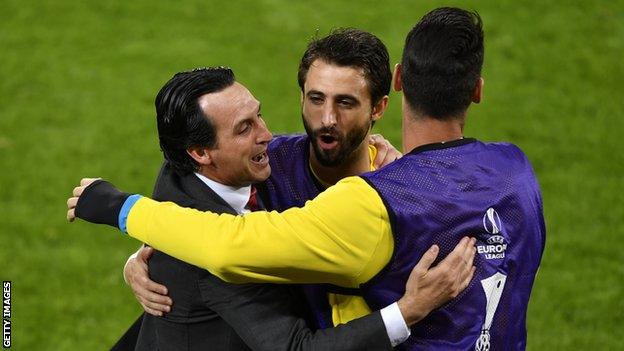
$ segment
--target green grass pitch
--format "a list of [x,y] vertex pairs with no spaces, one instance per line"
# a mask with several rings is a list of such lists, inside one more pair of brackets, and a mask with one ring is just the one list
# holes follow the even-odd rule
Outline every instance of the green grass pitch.
[[[141,311],[120,273],[126,258],[139,244],[109,229],[78,223],[70,225],[65,221],[65,200],[81,176],[101,176],[128,190],[149,194],[162,158],[157,145],[153,100],[159,88],[176,72],[198,66],[229,65],[263,104],[263,111],[270,128],[276,132],[302,131],[295,69],[308,40],[317,33],[324,35],[334,27],[353,26],[374,32],[388,45],[392,61],[398,62],[406,33],[425,12],[444,4],[479,10],[485,23],[486,45],[484,102],[470,110],[466,134],[488,141],[498,140],[514,142],[529,154],[543,189],[547,226],[547,246],[528,312],[528,348],[532,350],[587,349],[624,349],[621,335],[624,324],[624,151],[620,137],[624,134],[624,3],[620,1],[403,1],[301,2],[270,0],[256,1],[184,1],[176,2],[132,1],[3,1],[0,5],[0,278],[13,281],[12,302],[13,348],[17,350],[95,350],[109,347]],[[389,111],[375,129],[400,146],[400,95],[392,93]]]

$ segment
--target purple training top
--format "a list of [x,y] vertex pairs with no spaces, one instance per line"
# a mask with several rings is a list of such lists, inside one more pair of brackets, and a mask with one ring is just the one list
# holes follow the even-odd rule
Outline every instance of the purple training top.
[[400,159],[379,170],[361,176],[379,193],[390,215],[395,245],[392,259],[382,272],[361,287],[367,302],[371,308],[378,309],[398,300],[404,293],[406,281],[412,268],[432,244],[439,244],[441,257],[445,257],[463,236],[477,236],[476,273],[468,288],[455,299],[438,309],[412,328],[412,336],[397,349],[412,350],[521,350],[526,348],[526,313],[531,290],[545,245],[545,230],[540,190],[529,161],[518,147],[504,143],[483,143],[470,138],[457,141],[427,145],[417,148]]
[[[390,215],[395,243],[393,258],[379,275],[361,287],[361,292],[372,309],[379,309],[396,301],[403,295],[405,283],[412,268],[432,244],[439,244],[441,251],[439,257],[445,257],[464,235],[477,236],[476,273],[468,288],[457,298],[431,314],[412,329],[412,336],[399,349],[455,349],[493,350],[524,349],[526,345],[525,317],[531,289],[544,247],[545,231],[540,190],[531,167],[525,155],[515,145],[499,143],[485,144],[472,139],[464,139],[459,141],[422,146],[382,169],[361,176],[379,193]],[[281,211],[291,207],[302,207],[306,201],[317,196],[323,190],[309,171],[309,142],[305,134],[275,137],[268,146],[272,175],[259,189],[267,208]],[[331,309],[327,301],[327,292],[336,290],[324,285],[305,285],[304,289],[319,328],[331,327]]]
[[[309,168],[309,141],[307,135],[295,134],[297,135],[284,135],[273,138],[269,144],[268,151],[271,169],[271,176],[263,183],[256,186],[266,209],[271,210],[283,211],[292,207],[303,207],[306,201],[313,199],[324,189],[315,179]],[[327,293],[336,290],[329,285],[317,284],[307,284],[301,286],[316,327],[321,329],[333,327],[331,306],[329,305]]]

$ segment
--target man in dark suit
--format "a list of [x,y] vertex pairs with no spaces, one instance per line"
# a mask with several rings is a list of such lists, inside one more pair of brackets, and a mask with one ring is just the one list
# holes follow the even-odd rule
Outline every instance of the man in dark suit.
[[[164,316],[143,315],[136,345],[138,350],[193,350],[198,349],[221,350],[377,350],[391,349],[397,342],[396,327],[392,325],[392,312],[404,323],[413,324],[463,288],[471,269],[460,269],[461,265],[443,263],[453,259],[467,259],[470,268],[473,255],[471,250],[458,250],[435,268],[427,270],[435,258],[435,254],[426,255],[416,269],[413,281],[408,283],[402,309],[387,309],[385,316],[379,311],[336,328],[314,331],[307,326],[305,305],[297,290],[288,285],[258,284],[233,285],[223,282],[206,271],[156,251],[148,262],[152,280],[165,283],[175,304]],[[259,103],[246,88],[235,81],[231,70],[223,68],[197,70],[176,74],[161,90],[156,99],[157,116],[160,144],[167,161],[161,170],[154,191],[154,197],[159,200],[172,201],[182,206],[224,213],[238,214],[254,210],[252,184],[262,181],[271,174],[266,149],[271,136],[259,113]],[[451,276],[456,280],[445,285],[439,276]],[[118,343],[117,348],[133,346],[131,340],[129,344]]]

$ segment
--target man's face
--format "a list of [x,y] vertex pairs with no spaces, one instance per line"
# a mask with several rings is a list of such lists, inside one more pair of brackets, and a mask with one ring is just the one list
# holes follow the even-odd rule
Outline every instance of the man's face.
[[215,148],[206,150],[210,157],[210,164],[205,168],[210,178],[224,184],[234,186],[244,186],[266,180],[269,176],[271,171],[268,156],[266,152],[268,144],[272,137],[260,113],[260,104],[244,86],[236,82],[220,92],[203,95],[199,100],[199,104],[205,115],[209,116],[215,126],[217,134],[217,144]]
[[316,159],[323,165],[329,167],[335,166],[341,163],[355,150],[363,143],[370,129],[372,121],[381,117],[373,114],[370,94],[363,71],[358,68],[337,66],[318,59],[312,63],[307,74],[302,97],[302,112],[304,127],[310,139]]

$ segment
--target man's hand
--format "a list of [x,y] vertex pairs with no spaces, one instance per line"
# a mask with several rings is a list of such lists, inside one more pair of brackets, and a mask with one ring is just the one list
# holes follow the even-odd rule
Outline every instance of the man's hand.
[[475,270],[473,263],[476,251],[475,244],[477,239],[464,237],[451,253],[435,267],[429,268],[437,257],[439,250],[438,246],[434,245],[427,251],[413,269],[407,281],[405,295],[398,301],[398,305],[408,326],[412,325],[421,320],[433,310],[459,295],[468,285],[474,274]]
[[144,245],[137,253],[136,257],[130,258],[124,268],[124,278],[131,288],[135,296],[145,311],[150,314],[156,316],[161,316],[165,313],[169,312],[173,301],[167,295],[168,292],[166,287],[153,281],[149,278],[147,262],[153,253],[153,248]]
[[83,178],[80,182],[80,186],[74,188],[72,193],[72,197],[67,200],[67,205],[68,209],[67,214],[67,219],[69,222],[73,222],[75,218],[75,208],[77,204],[79,198],[82,194],[85,188],[95,181],[102,178]]
[[380,134],[372,134],[369,138],[369,144],[374,146],[377,150],[377,154],[373,163],[374,167],[378,169],[402,157],[402,153],[398,151],[395,147]]

